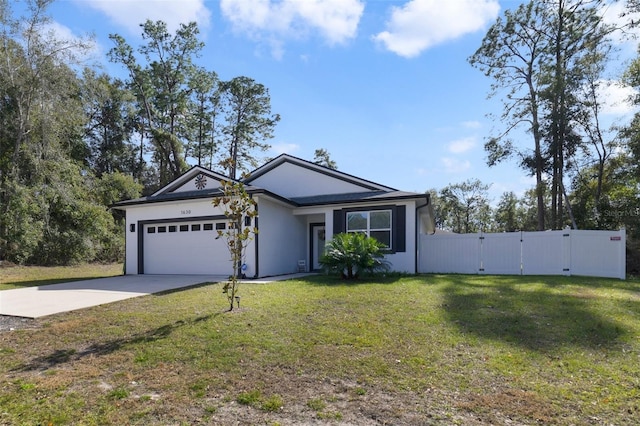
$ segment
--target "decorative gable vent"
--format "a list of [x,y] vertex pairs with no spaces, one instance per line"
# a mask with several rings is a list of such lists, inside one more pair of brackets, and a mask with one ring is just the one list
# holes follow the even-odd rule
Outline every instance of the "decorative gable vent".
[[195,185],[198,190],[201,190],[205,188],[207,184],[207,180],[206,176],[201,173],[195,178]]

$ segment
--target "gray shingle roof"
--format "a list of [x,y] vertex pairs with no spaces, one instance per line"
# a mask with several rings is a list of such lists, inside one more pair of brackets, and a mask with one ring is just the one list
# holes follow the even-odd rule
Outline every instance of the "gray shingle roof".
[[359,202],[376,201],[419,198],[425,196],[423,194],[401,191],[368,191],[364,192],[352,193],[332,194],[302,197],[292,197],[290,200],[300,206],[306,206],[330,204],[335,204]]
[[221,191],[220,188],[212,188],[210,189],[166,193],[153,196],[149,196],[128,200],[118,202],[113,205],[115,207],[149,203],[176,200],[183,200],[215,197],[221,195]]
[[[248,187],[246,192],[253,193],[264,193],[299,207],[333,204],[380,201],[388,201],[393,200],[423,198],[425,194],[401,191],[369,191],[354,193],[331,194],[300,197],[293,197],[289,199],[284,198],[271,193],[260,188]],[[117,202],[111,206],[115,208],[143,204],[159,202],[208,198],[212,198],[222,195],[220,188],[211,188],[213,189],[198,190],[168,193]]]

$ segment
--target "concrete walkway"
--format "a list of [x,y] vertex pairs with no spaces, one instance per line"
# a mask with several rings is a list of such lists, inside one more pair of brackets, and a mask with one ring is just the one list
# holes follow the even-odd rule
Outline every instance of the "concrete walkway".
[[[6,315],[30,318],[35,318],[99,305],[151,294],[193,286],[202,283],[225,281],[226,276],[186,275],[126,275],[65,283],[0,291],[0,315]],[[247,283],[263,283],[280,280],[297,278],[309,274],[294,274],[256,280],[246,280]]]

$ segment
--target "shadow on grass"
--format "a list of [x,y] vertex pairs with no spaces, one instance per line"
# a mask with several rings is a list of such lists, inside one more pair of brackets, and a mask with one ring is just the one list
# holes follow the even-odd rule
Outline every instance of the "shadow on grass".
[[184,291],[191,290],[199,288],[218,284],[220,282],[210,281],[206,281],[194,284],[181,287],[178,287],[160,291],[150,294],[153,296],[164,296],[182,292]]
[[121,349],[126,346],[157,341],[166,338],[173,332],[183,326],[196,324],[214,318],[223,313],[216,313],[198,317],[190,320],[181,320],[141,333],[131,336],[93,344],[81,351],[77,351],[74,349],[57,349],[48,354],[34,358],[28,363],[13,370],[22,372],[40,370],[45,370],[67,362],[76,361],[89,356],[100,356],[109,354]]
[[[445,301],[443,308],[448,318],[462,330],[484,338],[502,341],[536,351],[546,352],[563,347],[572,346],[592,349],[616,346],[629,331],[615,318],[618,313],[616,303],[625,303],[634,311],[640,310],[640,299],[618,300],[599,304],[602,294],[590,290],[600,287],[624,288],[620,284],[607,280],[586,280],[542,277],[524,280],[519,277],[476,277],[452,276],[444,291]],[[566,285],[572,288],[558,289]],[[630,286],[637,287],[637,283]]]
[[316,286],[352,286],[376,284],[393,284],[406,277],[415,277],[415,275],[401,274],[397,273],[368,275],[364,275],[356,279],[348,280],[335,275],[325,275],[327,274],[311,275],[304,278],[304,282]]
[[89,277],[69,278],[53,279],[49,279],[33,280],[23,281],[9,282],[0,284],[0,290],[7,289],[23,288],[32,287],[36,287],[50,285],[55,284],[68,283],[78,281],[91,280],[99,278],[107,278],[112,276],[97,277],[93,276]]

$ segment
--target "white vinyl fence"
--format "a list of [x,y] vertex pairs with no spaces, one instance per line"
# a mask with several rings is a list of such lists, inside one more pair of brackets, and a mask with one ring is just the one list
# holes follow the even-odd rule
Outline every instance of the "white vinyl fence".
[[555,231],[496,233],[420,235],[419,248],[419,273],[500,274],[531,275],[575,275],[605,277],[625,279],[626,256],[625,229],[617,231],[563,230]]

